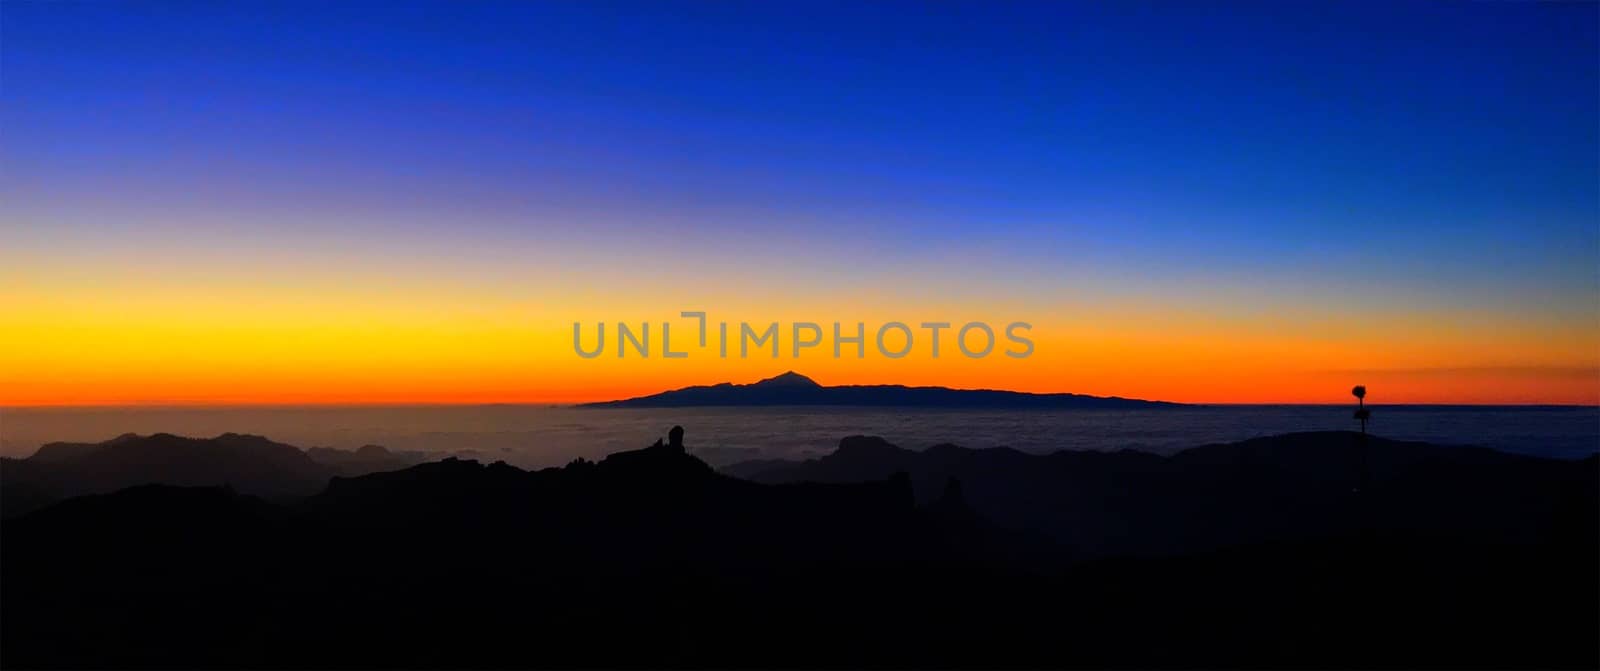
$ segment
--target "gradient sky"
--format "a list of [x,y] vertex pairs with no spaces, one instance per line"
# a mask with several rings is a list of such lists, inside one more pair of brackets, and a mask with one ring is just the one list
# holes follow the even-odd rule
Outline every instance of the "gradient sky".
[[[1351,383],[1366,382],[1375,402],[1600,403],[1600,11],[1595,3],[1047,3],[690,3],[271,3],[3,2],[0,21],[0,404],[568,402],[802,370],[825,383],[906,383],[1106,394],[1203,402],[1345,402]],[[829,346],[794,359],[578,359],[570,344],[572,321],[659,321],[696,308],[728,321],[1031,321],[1034,357],[832,359]]]

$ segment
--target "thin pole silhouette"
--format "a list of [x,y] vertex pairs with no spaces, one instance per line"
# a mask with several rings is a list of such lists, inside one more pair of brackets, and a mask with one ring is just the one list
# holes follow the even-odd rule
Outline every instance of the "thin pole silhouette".
[[1359,454],[1359,480],[1358,493],[1364,493],[1368,486],[1369,482],[1367,446],[1367,423],[1371,412],[1364,407],[1364,398],[1367,392],[1365,385],[1356,385],[1351,392],[1358,400],[1358,408],[1354,414],[1354,418],[1360,421],[1361,431],[1358,448]]

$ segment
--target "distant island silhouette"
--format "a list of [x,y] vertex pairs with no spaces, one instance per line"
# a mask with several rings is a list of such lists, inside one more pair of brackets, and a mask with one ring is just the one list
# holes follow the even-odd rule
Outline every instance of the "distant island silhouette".
[[1181,407],[1179,403],[1064,393],[1036,393],[983,389],[958,389],[934,386],[914,387],[899,385],[854,385],[824,386],[803,375],[790,371],[749,384],[724,383],[689,387],[634,398],[582,404],[576,407],[595,408],[665,408],[711,406],[853,406],[898,407],[1024,409],[1109,409]]

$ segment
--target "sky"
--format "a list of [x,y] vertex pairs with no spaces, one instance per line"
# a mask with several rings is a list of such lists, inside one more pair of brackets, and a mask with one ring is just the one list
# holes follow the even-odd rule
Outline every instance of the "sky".
[[[0,405],[579,402],[799,371],[827,384],[903,383],[1085,393],[1212,403],[1342,403],[1357,382],[1379,403],[1600,403],[1600,7],[1593,3],[265,3],[21,2],[0,2]],[[945,322],[1032,323],[1033,356],[971,358],[918,346],[905,359],[832,357],[831,340],[796,357],[577,357],[572,324],[666,322],[689,334],[686,309],[738,324]]]

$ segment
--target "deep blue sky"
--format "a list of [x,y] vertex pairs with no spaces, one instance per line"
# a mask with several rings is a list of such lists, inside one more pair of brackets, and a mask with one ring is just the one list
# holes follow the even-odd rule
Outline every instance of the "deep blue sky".
[[[1594,3],[1017,3],[803,3],[272,3],[6,2],[2,8],[3,184],[11,215],[68,227],[116,215],[205,227],[229,216],[321,231],[413,226],[421,237],[528,232],[581,247],[626,247],[631,239],[731,240],[732,250],[756,255],[770,233],[817,256],[862,254],[907,265],[945,261],[963,250],[1037,268],[1056,262],[1122,281],[1236,273],[1235,283],[1302,279],[1358,267],[1398,293],[1446,302],[1560,300],[1568,311],[1595,299],[1600,246],[1600,85]],[[996,269],[995,284],[1025,282]]]

